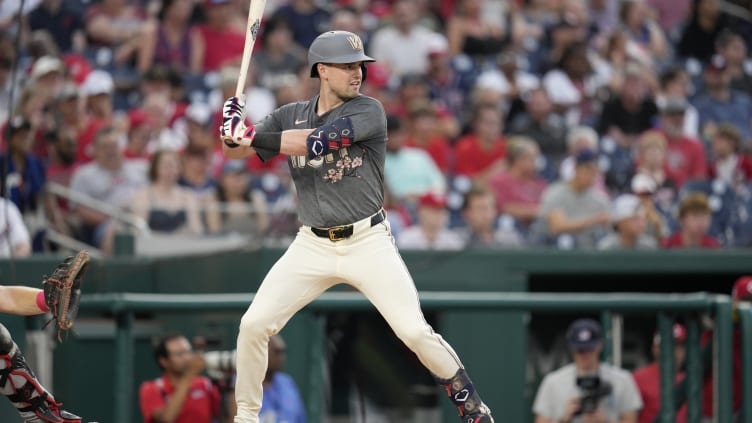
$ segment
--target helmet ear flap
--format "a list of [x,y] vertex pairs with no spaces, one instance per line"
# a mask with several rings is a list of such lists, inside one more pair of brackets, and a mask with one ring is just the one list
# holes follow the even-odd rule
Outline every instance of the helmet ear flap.
[[361,62],[362,78],[362,82],[365,82],[367,77],[367,67],[365,64],[365,62]]

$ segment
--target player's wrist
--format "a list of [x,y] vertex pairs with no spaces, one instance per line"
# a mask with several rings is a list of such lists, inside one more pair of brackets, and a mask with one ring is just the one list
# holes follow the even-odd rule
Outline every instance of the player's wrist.
[[46,298],[43,290],[40,290],[37,295],[36,298],[36,303],[41,312],[45,312],[45,313],[50,311],[50,307],[48,306],[46,302]]

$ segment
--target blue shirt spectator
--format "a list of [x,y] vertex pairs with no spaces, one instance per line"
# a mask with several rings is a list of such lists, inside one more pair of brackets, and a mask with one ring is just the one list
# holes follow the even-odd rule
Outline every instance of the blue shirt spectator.
[[298,389],[292,378],[287,374],[282,372],[286,358],[286,345],[284,341],[279,335],[271,336],[268,346],[269,357],[267,373],[263,383],[263,401],[259,416],[262,423],[306,423],[305,409]]
[[730,86],[731,78],[725,70],[725,62],[721,57],[717,56],[706,65],[704,74],[705,86],[704,92],[697,96],[693,102],[699,114],[699,126],[701,135],[710,129],[724,122],[732,124],[741,132],[744,142],[752,141],[752,97],[745,93],[732,90]]
[[18,208],[23,213],[36,210],[41,192],[45,182],[45,170],[40,160],[29,152],[31,143],[31,124],[22,118],[14,116],[7,125],[11,126],[7,131],[10,149],[10,161],[6,154],[0,155],[0,164],[7,167],[7,177],[6,184],[9,189],[9,198]]
[[315,38],[321,33],[329,29],[328,26],[330,18],[330,14],[325,10],[317,6],[313,0],[294,0],[288,4],[279,8],[275,13],[275,17],[285,19],[288,23],[293,32],[293,40],[300,46],[307,49]]

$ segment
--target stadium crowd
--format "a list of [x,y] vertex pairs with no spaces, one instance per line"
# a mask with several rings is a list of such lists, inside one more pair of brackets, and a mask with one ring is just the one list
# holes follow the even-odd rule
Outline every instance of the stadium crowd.
[[[752,246],[752,63],[747,52],[752,35],[751,2],[707,0],[268,0],[249,75],[246,95],[249,120],[258,121],[278,105],[314,96],[317,80],[309,78],[306,51],[313,38],[323,31],[340,29],[358,33],[372,58],[362,92],[382,101],[388,116],[389,139],[385,173],[389,219],[398,244],[407,249],[517,248],[536,245],[560,248],[731,248]],[[119,224],[97,204],[124,209],[145,220],[153,232],[168,235],[208,236],[230,232],[250,234],[258,245],[288,239],[295,233],[295,194],[283,156],[264,163],[255,157],[243,163],[225,160],[217,137],[222,101],[234,93],[245,36],[248,0],[27,0],[20,16],[17,1],[0,4],[0,119],[2,123],[4,195],[9,201],[2,211],[3,254],[55,249],[50,233],[67,235],[110,252]],[[60,197],[50,186],[69,188],[78,198]]]

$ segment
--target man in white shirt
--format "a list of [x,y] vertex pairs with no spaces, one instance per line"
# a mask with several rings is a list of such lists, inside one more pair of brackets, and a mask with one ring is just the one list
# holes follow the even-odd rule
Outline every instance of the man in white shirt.
[[17,207],[12,201],[2,198],[0,204],[0,257],[17,257],[28,256],[31,252],[30,235],[22,219],[21,213]]
[[417,23],[419,17],[417,7],[414,0],[398,0],[393,7],[393,25],[382,28],[375,32],[371,46],[372,56],[379,62],[386,64],[394,76],[399,76],[410,73],[418,73],[422,74],[426,72],[428,63],[428,57],[431,46],[435,45],[435,39],[442,36]]
[[636,423],[638,413],[643,404],[638,390],[630,373],[606,363],[601,363],[599,358],[602,348],[601,328],[599,323],[591,319],[580,319],[570,324],[566,337],[574,362],[546,375],[538,390],[533,406],[535,417],[535,423]]

